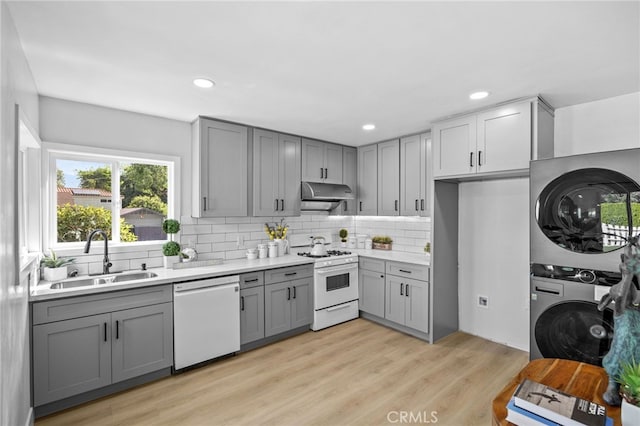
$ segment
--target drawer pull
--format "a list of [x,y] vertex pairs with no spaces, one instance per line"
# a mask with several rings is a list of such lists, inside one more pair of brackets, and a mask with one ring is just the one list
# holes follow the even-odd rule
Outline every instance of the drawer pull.
[[253,278],[255,279],[250,279],[243,281],[246,283],[253,282],[257,282],[258,280],[258,278]]
[[283,275],[287,276],[290,276],[297,275],[297,272],[291,272],[290,273],[286,273]]
[[410,274],[413,272],[408,270],[399,269],[399,272]]

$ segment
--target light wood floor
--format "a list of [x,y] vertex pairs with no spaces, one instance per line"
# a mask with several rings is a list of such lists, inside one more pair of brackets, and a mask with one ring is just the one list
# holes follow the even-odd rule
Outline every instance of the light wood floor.
[[63,425],[369,425],[399,424],[399,411],[411,412],[425,423],[434,411],[439,426],[491,425],[491,400],[528,361],[527,353],[460,332],[453,334],[433,345],[362,319],[359,319],[317,332],[311,332],[199,368],[36,420],[36,426]]

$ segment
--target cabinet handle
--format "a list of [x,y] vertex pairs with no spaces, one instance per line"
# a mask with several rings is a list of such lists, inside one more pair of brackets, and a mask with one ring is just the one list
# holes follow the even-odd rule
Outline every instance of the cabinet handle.
[[241,311],[244,311],[245,310],[244,301],[244,296],[242,296],[240,297]]
[[296,286],[293,286],[293,299],[296,299]]
[[287,287],[287,300],[290,300],[291,298],[291,291],[290,287]]
[[119,322],[120,321],[116,320],[116,339],[119,339]]
[[255,279],[249,279],[244,281],[245,283],[256,282],[258,281],[258,278],[253,278]]
[[397,211],[398,211],[398,200],[394,200],[394,210]]
[[412,272],[413,271],[400,269],[397,271],[404,273],[411,274]]
[[343,209],[344,211],[348,211],[348,206],[347,201],[343,201]]
[[405,287],[405,296],[408,297],[409,297],[409,287],[407,284]]
[[323,174],[323,169],[321,166],[320,171],[320,178],[322,179],[324,177]]
[[278,211],[278,199],[275,199],[274,202],[274,210],[277,211]]
[[482,156],[482,151],[478,151],[478,166],[481,166],[482,164],[482,159],[481,154]]
[[104,342],[107,342],[107,324],[105,321],[104,326]]
[[417,198],[415,201],[415,210],[417,211],[419,210],[418,203],[419,202]]
[[285,206],[284,201],[284,199],[281,199],[281,211],[284,211],[285,207],[283,206]]
[[362,211],[362,201],[360,201],[359,204],[359,209],[361,213]]
[[380,278],[384,278],[384,275],[380,275]]
[[421,211],[424,211],[425,209],[425,200],[423,199],[420,200]]
[[473,167],[473,152],[470,152],[470,167]]
[[297,272],[289,272],[291,273],[286,273],[283,275],[288,276],[292,276],[297,274]]
[[207,209],[207,197],[203,197],[203,211],[206,211]]
[[403,295],[403,289],[404,285],[405,284],[401,283],[400,290],[400,295]]
[[328,170],[326,167],[324,170],[324,177],[325,179],[328,178]]

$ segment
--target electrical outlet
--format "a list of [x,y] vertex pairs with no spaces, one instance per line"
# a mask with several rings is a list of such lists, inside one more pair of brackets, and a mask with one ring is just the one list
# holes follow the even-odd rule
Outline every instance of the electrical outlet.
[[478,295],[477,303],[479,307],[488,308],[489,306],[489,298],[486,296]]

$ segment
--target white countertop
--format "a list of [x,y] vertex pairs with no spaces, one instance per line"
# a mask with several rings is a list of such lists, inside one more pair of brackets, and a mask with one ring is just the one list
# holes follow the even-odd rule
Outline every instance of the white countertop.
[[390,250],[356,249],[346,249],[358,255],[359,256],[385,260],[409,263],[425,266],[430,266],[430,256],[431,255]]
[[[41,281],[37,286],[30,288],[30,301],[34,302],[66,297],[92,294],[109,291],[122,290],[198,279],[237,274],[259,270],[264,270],[296,265],[313,263],[315,259],[293,255],[286,255],[281,257],[250,260],[245,259],[229,260],[217,265],[192,268],[176,269],[154,268],[147,271],[156,273],[157,277],[129,282],[102,284],[94,286],[80,287],[65,289],[49,289],[51,282]],[[84,276],[76,279],[88,278]]]

